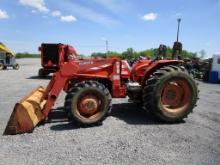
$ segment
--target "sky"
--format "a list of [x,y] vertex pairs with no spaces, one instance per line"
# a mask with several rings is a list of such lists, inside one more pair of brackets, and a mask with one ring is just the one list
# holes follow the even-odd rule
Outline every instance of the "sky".
[[0,42],[4,43],[15,52],[22,52],[37,53],[41,43],[61,43],[73,45],[79,54],[89,55],[93,52],[106,52],[106,39],[109,44],[109,50],[121,52],[130,47],[137,51],[158,47],[161,43],[171,47],[176,39],[177,23],[177,18],[181,18],[180,33],[180,40],[183,44],[183,48],[189,51],[194,52],[206,51],[206,57],[211,57],[213,53],[220,52],[220,0],[61,0],[0,0]]

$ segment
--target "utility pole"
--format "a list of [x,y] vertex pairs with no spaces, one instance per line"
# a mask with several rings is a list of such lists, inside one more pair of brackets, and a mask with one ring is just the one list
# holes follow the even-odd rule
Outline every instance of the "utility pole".
[[106,53],[107,55],[109,50],[108,49],[109,44],[108,40],[105,40],[106,48]]
[[109,50],[109,43],[108,39],[107,39],[104,37],[102,37],[101,40],[103,40],[105,43],[105,47],[106,53],[105,53],[107,57]]
[[177,43],[179,40],[179,32],[180,26],[181,18],[178,18],[177,21],[178,21],[178,25],[177,36]]

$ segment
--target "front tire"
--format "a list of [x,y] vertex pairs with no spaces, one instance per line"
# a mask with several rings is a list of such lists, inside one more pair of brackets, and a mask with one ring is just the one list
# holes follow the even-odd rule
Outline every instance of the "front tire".
[[81,125],[88,126],[99,124],[103,123],[102,122],[106,117],[109,113],[111,108],[111,96],[107,88],[102,84],[98,82],[94,81],[84,81],[86,82],[82,82],[75,84],[75,85],[68,93],[65,100],[65,109],[67,113],[72,115],[73,120],[74,120],[81,124]]
[[188,114],[192,111],[195,106],[197,101],[198,93],[197,86],[193,78],[188,73],[185,68],[177,66],[166,66],[155,71],[152,75],[146,82],[146,85],[143,91],[143,99],[144,107],[150,111],[159,119],[166,122],[173,123],[181,121],[188,116]]

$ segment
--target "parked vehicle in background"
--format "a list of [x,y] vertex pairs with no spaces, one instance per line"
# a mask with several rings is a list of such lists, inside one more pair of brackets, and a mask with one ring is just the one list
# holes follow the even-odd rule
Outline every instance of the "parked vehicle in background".
[[76,53],[75,49],[71,46],[69,45],[65,45],[60,43],[56,44],[50,43],[42,43],[40,47],[39,46],[39,50],[41,54],[41,62],[42,68],[39,69],[38,73],[39,77],[43,78],[51,73],[53,73],[59,70],[60,68],[60,64],[68,61],[67,57],[69,58],[73,57],[72,58],[76,57]]
[[220,53],[216,54],[213,55],[212,68],[211,70],[214,71],[218,72],[218,80],[220,80]]
[[216,83],[220,82],[220,53],[217,53],[212,56],[214,57],[204,60],[204,62],[205,64],[203,68],[204,68],[203,71],[204,69],[203,80],[205,82]]
[[0,43],[0,70],[7,69],[7,67],[12,67],[12,68],[17,70],[19,69],[19,65],[20,64],[16,63],[15,53],[13,52],[9,49],[2,43]]

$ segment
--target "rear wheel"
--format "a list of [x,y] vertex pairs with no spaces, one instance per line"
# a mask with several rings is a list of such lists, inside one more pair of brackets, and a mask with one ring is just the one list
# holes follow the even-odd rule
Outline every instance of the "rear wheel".
[[154,72],[150,78],[146,82],[146,86],[143,92],[143,99],[144,107],[150,111],[154,114],[161,120],[167,122],[176,122],[180,121],[188,116],[188,115],[193,109],[197,101],[198,92],[197,90],[197,86],[194,80],[183,67],[173,66],[167,66],[162,68],[161,68]]
[[20,66],[18,65],[20,64],[15,64],[13,67],[13,69],[18,70]]
[[38,75],[40,78],[44,78],[48,75],[43,68],[39,69],[38,74]]
[[4,65],[0,63],[0,70],[3,70],[4,69]]
[[65,100],[65,108],[66,112],[70,115],[71,114],[74,120],[83,125],[89,126],[90,125],[100,124],[106,117],[110,111],[111,107],[111,96],[107,88],[102,84],[98,82],[94,81],[87,81],[76,84],[75,85],[68,93]]

